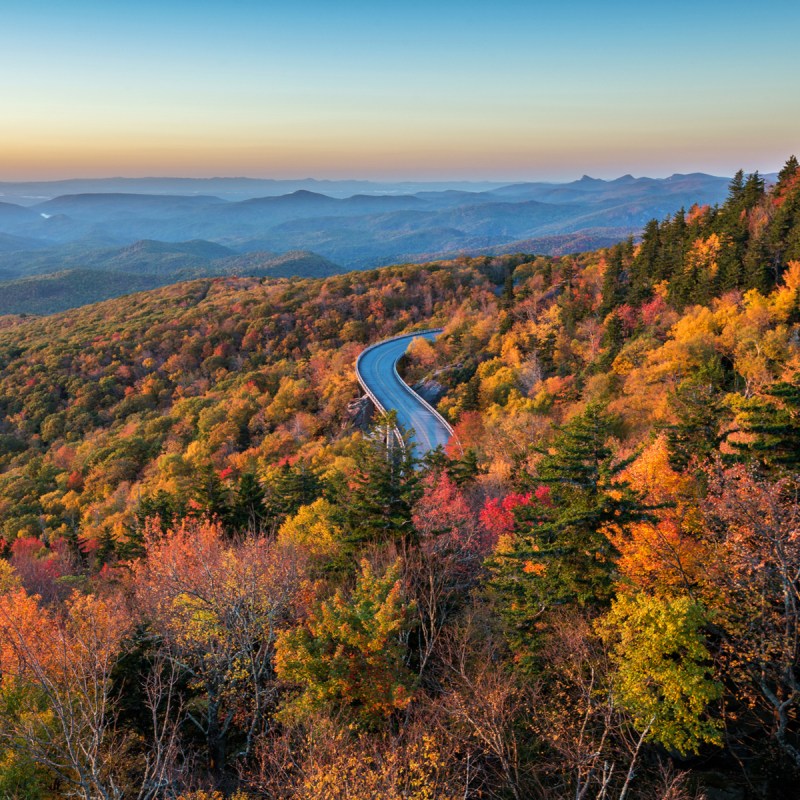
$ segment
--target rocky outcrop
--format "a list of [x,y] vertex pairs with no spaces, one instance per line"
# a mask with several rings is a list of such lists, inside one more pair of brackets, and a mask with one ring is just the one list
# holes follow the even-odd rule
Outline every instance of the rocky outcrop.
[[375,406],[367,395],[349,401],[347,408],[345,420],[343,426],[346,429],[354,428],[358,430],[367,431],[374,415],[375,410]]
[[411,388],[431,405],[435,406],[444,394],[446,390],[442,384],[435,380],[429,379],[416,384]]

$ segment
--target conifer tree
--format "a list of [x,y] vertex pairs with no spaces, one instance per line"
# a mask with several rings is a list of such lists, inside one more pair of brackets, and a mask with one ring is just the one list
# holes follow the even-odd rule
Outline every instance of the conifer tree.
[[[718,258],[719,273],[717,283],[721,292],[743,287],[745,283],[743,262],[749,238],[749,231],[747,221],[747,196],[744,172],[740,168],[729,185],[729,195],[722,207],[715,216],[711,225],[712,231],[718,234],[723,245]],[[750,182],[750,194],[758,192],[757,179]],[[763,193],[763,181],[761,187]]]
[[764,390],[765,398],[749,398],[738,405],[739,430],[748,435],[747,441],[729,441],[738,452],[740,457],[754,459],[768,472],[800,472],[800,373],[792,381],[775,383]]
[[491,586],[498,598],[500,613],[506,623],[509,642],[522,661],[534,659],[537,634],[548,611],[566,604],[603,606],[611,599],[617,553],[607,534],[610,525],[618,529],[646,516],[647,509],[640,497],[619,474],[630,461],[617,461],[608,445],[613,419],[597,404],[590,404],[584,412],[557,430],[554,441],[538,465],[536,476],[530,478],[532,484],[539,483],[549,488],[536,490],[539,502],[523,502],[515,509],[517,533],[508,545],[501,547],[492,564]]
[[744,171],[740,168],[735,174],[728,186],[729,193],[726,201],[726,205],[729,204],[733,205],[741,202],[743,196],[745,180]]
[[116,543],[112,533],[106,526],[102,531],[98,541],[98,546],[95,552],[95,566],[99,567],[115,560],[116,554]]
[[605,327],[601,344],[604,350],[597,362],[598,371],[607,371],[622,348],[625,339],[623,322],[618,313],[615,312],[608,315],[605,323]]
[[406,707],[411,700],[415,678],[405,666],[405,651],[402,633],[408,616],[414,609],[403,598],[399,560],[382,574],[376,574],[367,561],[363,560],[354,590],[349,597],[340,590],[314,607],[303,625],[283,631],[276,642],[276,671],[280,679],[297,686],[298,694],[285,703],[281,713],[286,720],[303,719],[322,709],[338,712],[366,727],[379,726],[393,713]]
[[679,471],[685,470],[693,458],[701,460],[707,457],[717,449],[721,440],[719,435],[720,407],[717,395],[710,382],[699,380],[687,380],[682,382],[670,397],[670,405],[677,419],[676,423],[666,427],[670,466]]
[[252,532],[262,531],[267,518],[267,511],[265,503],[266,492],[259,482],[255,474],[251,472],[245,472],[240,478],[232,514],[232,525],[238,530],[244,530]]
[[680,273],[683,267],[686,241],[686,223],[684,209],[680,209],[673,217],[666,220],[661,227],[661,258],[658,263],[659,268],[656,277],[657,281],[664,280],[669,280],[675,275]]
[[407,541],[413,534],[412,508],[418,494],[418,481],[415,471],[416,461],[413,454],[413,444],[407,432],[400,430],[402,445],[393,433],[396,427],[396,415],[392,411],[376,421],[369,435],[363,439],[357,453],[357,470],[349,488],[349,495],[344,498],[345,539],[352,552],[365,542]]
[[741,201],[744,207],[749,210],[757,205],[764,195],[765,191],[765,184],[763,179],[757,171],[747,176],[741,195]]
[[649,299],[653,285],[659,273],[660,245],[660,228],[657,219],[651,219],[645,227],[638,252],[632,261],[630,271],[631,279],[630,302],[635,305]]
[[194,498],[205,512],[226,524],[229,520],[231,509],[229,491],[224,485],[217,471],[212,464],[207,464],[198,472],[198,482],[194,494]]
[[295,515],[300,507],[312,503],[322,495],[323,485],[318,476],[304,460],[293,464],[285,461],[267,483],[264,499],[265,513],[265,524],[273,534],[286,518]]
[[449,476],[459,488],[471,483],[475,480],[478,475],[485,471],[480,468],[478,461],[478,455],[474,448],[466,448],[461,458],[450,462],[447,471]]
[[743,260],[744,289],[756,289],[766,295],[774,285],[776,277],[772,269],[772,259],[764,236],[750,237]]
[[791,155],[784,166],[778,174],[778,187],[782,187],[792,178],[793,178],[800,168],[797,158],[793,155]]
[[140,498],[135,512],[133,524],[128,528],[125,540],[117,543],[116,550],[119,557],[125,560],[137,558],[144,554],[144,534],[148,521],[157,519],[163,528],[168,528],[178,519],[182,518],[186,512],[185,504],[163,489],[159,489],[152,495],[148,495]]
[[779,173],[779,181],[773,193],[777,203],[768,226],[767,236],[776,280],[780,277],[780,273],[788,261],[800,259],[800,181],[793,181],[800,170],[793,156]]
[[599,313],[603,318],[625,300],[627,278],[625,274],[624,257],[624,245],[620,243],[612,248],[606,257],[606,268],[602,290],[602,298]]
[[477,411],[480,407],[480,381],[476,373],[466,382],[462,405],[462,411]]

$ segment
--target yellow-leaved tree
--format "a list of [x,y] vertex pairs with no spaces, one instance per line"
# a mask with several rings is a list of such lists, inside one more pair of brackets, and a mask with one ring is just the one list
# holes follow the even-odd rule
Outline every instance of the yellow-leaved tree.
[[709,653],[701,630],[705,620],[702,606],[688,598],[642,594],[632,596],[622,595],[613,602],[611,610],[598,622],[598,631],[611,649],[611,657],[615,667],[614,691],[619,705],[629,713],[644,739],[656,741],[681,754],[697,753],[703,744],[721,744],[720,723],[709,714],[709,706],[721,696],[722,686],[713,679]]

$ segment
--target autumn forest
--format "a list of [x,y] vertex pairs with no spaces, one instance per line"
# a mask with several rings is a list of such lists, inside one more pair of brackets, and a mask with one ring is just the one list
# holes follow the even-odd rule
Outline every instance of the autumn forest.
[[[800,768],[800,166],[792,156],[769,187],[758,173],[735,175],[723,204],[681,209],[610,248],[568,256],[502,255],[387,267],[319,279],[222,277],[188,281],[46,317],[0,316],[0,797],[36,800],[65,797],[111,800],[455,800],[460,799],[735,800],[797,797]],[[361,398],[353,364],[364,347],[394,334],[443,327],[437,340],[414,339],[401,365],[404,376],[455,428],[450,444],[423,457],[386,434],[393,424]]]

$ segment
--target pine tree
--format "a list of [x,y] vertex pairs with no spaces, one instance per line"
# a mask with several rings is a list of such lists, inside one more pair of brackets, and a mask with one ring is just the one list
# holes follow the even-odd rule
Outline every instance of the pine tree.
[[476,373],[467,381],[463,397],[462,406],[462,411],[477,411],[480,407],[480,396],[479,392],[480,386],[480,381]]
[[233,509],[231,523],[235,529],[253,532],[263,531],[267,517],[267,511],[265,503],[266,492],[259,482],[255,474],[251,472],[245,472],[240,478]]
[[602,298],[599,313],[601,317],[607,316],[611,311],[624,302],[626,295],[627,278],[624,265],[624,244],[619,244],[611,248],[606,258],[606,268],[602,290]]
[[283,718],[288,720],[310,718],[321,709],[335,712],[368,729],[381,725],[395,712],[409,706],[415,686],[414,677],[407,668],[403,633],[414,607],[403,597],[400,560],[382,574],[376,574],[367,561],[363,559],[353,592],[348,596],[338,589],[332,597],[315,605],[302,625],[282,631],[276,643],[275,669],[280,681],[297,686],[297,694],[287,699],[281,711]]
[[729,194],[725,204],[739,204],[743,198],[745,178],[744,180],[744,171],[739,169],[729,184]]
[[670,280],[673,276],[681,273],[684,263],[684,255],[686,244],[686,225],[684,209],[680,209],[672,218],[668,218],[663,224],[660,231],[662,247],[662,255],[658,263],[658,270],[655,276],[656,282],[663,280]]
[[217,471],[212,464],[206,464],[198,473],[198,482],[194,492],[194,499],[207,514],[218,519],[224,523],[228,523],[231,511],[230,492],[224,485]]
[[117,543],[116,547],[117,555],[124,560],[134,559],[142,556],[145,552],[144,543],[144,534],[149,521],[158,520],[163,528],[169,528],[186,514],[186,505],[164,489],[160,489],[152,495],[148,495],[140,498],[135,511],[133,524],[128,527],[125,539]]
[[763,294],[767,294],[774,286],[776,277],[772,269],[772,260],[765,236],[750,237],[743,259],[744,289],[756,289]]
[[765,191],[765,184],[763,179],[757,171],[747,176],[741,195],[741,201],[744,207],[748,210],[755,207],[760,202],[764,195]]
[[685,470],[693,458],[703,460],[713,453],[719,446],[721,439],[719,435],[720,404],[716,393],[711,382],[699,380],[686,380],[679,385],[674,393],[670,396],[669,403],[677,419],[676,423],[666,427],[670,466],[677,471]]
[[724,232],[721,237],[722,246],[717,260],[718,268],[717,287],[720,292],[725,292],[741,288],[745,283],[744,275],[743,256],[745,243],[747,235],[742,225],[736,224],[736,239],[732,236],[729,230]]
[[651,219],[645,227],[638,253],[633,259],[630,270],[631,280],[630,303],[639,304],[649,299],[655,279],[658,274],[658,264],[661,256],[660,229],[657,219]]
[[460,489],[463,487],[474,482],[478,475],[486,471],[478,465],[478,455],[474,448],[467,448],[459,460],[451,461],[447,469],[448,475]]
[[784,166],[778,174],[778,186],[779,188],[785,185],[788,181],[794,177],[800,168],[797,158],[793,155],[791,155]]
[[739,429],[749,437],[747,441],[729,441],[741,458],[752,459],[759,463],[767,472],[800,472],[800,373],[790,382],[781,382],[773,384],[764,390],[765,398],[749,398],[738,405],[738,415]]
[[792,182],[799,170],[796,159],[792,157],[781,171],[774,193],[777,203],[768,226],[767,235],[775,279],[779,278],[783,268],[787,262],[800,258],[800,182]]
[[285,461],[279,468],[276,474],[267,481],[263,502],[265,509],[265,519],[264,526],[274,533],[287,518],[296,514],[300,507],[312,503],[322,495],[324,487],[319,477],[304,460],[293,464]]
[[508,266],[507,268],[503,286],[503,290],[500,296],[499,306],[503,309],[509,309],[513,306],[515,293],[514,290],[514,277],[513,279],[514,267]]
[[506,623],[509,643],[521,661],[533,663],[538,636],[548,611],[564,604],[605,606],[612,596],[617,552],[607,535],[608,526],[619,528],[644,517],[648,510],[641,498],[619,474],[631,461],[617,461],[607,443],[612,431],[612,420],[598,404],[591,404],[583,413],[558,429],[552,445],[538,464],[536,476],[530,478],[531,485],[542,484],[550,490],[536,491],[542,502],[524,502],[516,508],[517,532],[510,546],[499,551],[492,563],[491,586],[498,599],[500,613]]
[[[719,275],[717,281],[719,290],[724,291],[742,288],[745,284],[745,276],[743,262],[749,239],[749,231],[747,217],[747,193],[743,170],[739,170],[729,186],[729,195],[722,207],[716,215],[710,227],[719,236],[723,246],[718,258]],[[758,193],[758,179],[748,178],[750,193]],[[760,187],[763,194],[763,180]]]
[[604,332],[601,344],[604,350],[597,361],[597,370],[602,372],[610,369],[611,365],[623,346],[625,338],[624,331],[624,326],[619,314],[615,312],[610,314],[606,319]]
[[95,553],[95,566],[100,567],[115,560],[117,547],[113,535],[108,528],[103,528],[98,541],[98,547]]
[[357,453],[357,471],[351,483],[349,495],[339,501],[344,503],[346,540],[351,553],[364,543],[371,542],[407,541],[413,535],[412,508],[418,494],[418,481],[415,470],[416,461],[413,455],[413,445],[407,433],[401,430],[402,446],[392,432],[397,424],[394,412],[378,418],[369,435],[362,441]]

